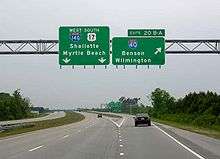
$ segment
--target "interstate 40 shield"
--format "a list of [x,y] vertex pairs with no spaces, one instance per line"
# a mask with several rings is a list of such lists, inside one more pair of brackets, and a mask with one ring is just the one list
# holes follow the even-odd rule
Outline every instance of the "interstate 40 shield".
[[109,52],[110,32],[109,27],[101,26],[95,26],[69,27],[63,26],[59,28],[59,64],[62,65],[108,65],[110,61]]
[[115,65],[164,65],[165,63],[165,39],[162,37],[154,37],[150,38],[142,37],[114,37],[112,41],[112,63]]

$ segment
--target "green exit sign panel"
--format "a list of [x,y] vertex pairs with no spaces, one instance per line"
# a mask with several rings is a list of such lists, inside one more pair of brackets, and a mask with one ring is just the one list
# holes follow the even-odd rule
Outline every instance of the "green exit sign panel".
[[62,65],[108,65],[110,61],[109,49],[110,35],[109,27],[99,26],[95,27],[91,26],[73,27],[67,27],[63,26],[59,28],[59,64]]
[[112,63],[115,65],[164,65],[165,63],[165,39],[162,37],[153,38],[135,37],[114,37],[112,43]]
[[145,36],[150,37],[154,36],[158,37],[159,36],[164,37],[165,35],[165,29],[129,29],[128,32],[128,36]]

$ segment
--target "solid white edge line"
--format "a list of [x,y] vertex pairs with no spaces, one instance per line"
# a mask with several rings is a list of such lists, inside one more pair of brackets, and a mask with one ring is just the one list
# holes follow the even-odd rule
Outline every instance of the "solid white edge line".
[[179,141],[173,137],[163,130],[154,124],[151,124],[170,138],[181,146],[185,149],[192,153],[193,154],[200,159],[206,159],[200,155],[185,145],[183,144]]
[[45,146],[43,145],[41,145],[39,146],[29,150],[29,152],[31,152],[43,147]]

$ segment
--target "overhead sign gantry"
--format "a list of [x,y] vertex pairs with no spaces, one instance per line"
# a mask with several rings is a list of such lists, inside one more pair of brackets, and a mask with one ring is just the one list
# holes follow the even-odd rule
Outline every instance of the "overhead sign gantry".
[[118,65],[163,65],[165,62],[165,56],[168,54],[192,54],[196,55],[207,54],[220,54],[220,39],[174,39],[164,40],[164,44],[162,43],[165,33],[165,29],[128,29],[128,36],[122,37],[113,37],[112,48],[112,56],[110,56],[110,32],[109,27],[101,26],[84,26],[80,27],[72,26],[68,27],[60,27],[59,40],[0,40],[0,55],[46,55],[59,54],[59,61],[60,65],[95,65],[106,65],[110,64],[110,57],[112,57],[112,63],[117,66]]

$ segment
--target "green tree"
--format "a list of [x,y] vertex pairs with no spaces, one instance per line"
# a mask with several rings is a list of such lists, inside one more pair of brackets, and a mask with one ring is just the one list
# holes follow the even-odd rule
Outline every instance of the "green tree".
[[23,98],[21,94],[19,89],[18,89],[14,91],[12,95],[11,95],[7,93],[0,93],[0,120],[6,120],[19,119],[28,117],[28,116],[30,113],[30,108],[32,105],[30,101],[31,100],[27,98]]
[[173,107],[174,109],[175,107],[175,98],[170,95],[167,91],[163,90],[159,89],[161,88],[157,88],[151,93],[150,97],[151,103],[154,109],[154,111],[153,115],[159,115],[167,113],[174,113]]

